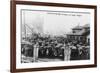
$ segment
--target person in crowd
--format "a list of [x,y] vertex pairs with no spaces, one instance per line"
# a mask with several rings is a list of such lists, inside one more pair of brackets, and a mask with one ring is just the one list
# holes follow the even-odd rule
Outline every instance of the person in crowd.
[[90,59],[90,47],[87,43],[85,48],[86,50],[86,59]]
[[[21,49],[22,54],[23,54],[27,57],[33,53],[33,55],[34,61],[37,61],[39,57],[42,58],[40,57],[45,58],[60,58],[60,60],[62,56],[65,61],[73,60],[77,60],[88,59],[90,58],[90,49],[89,45],[85,43],[84,45],[81,41],[73,40],[68,40],[67,38],[61,37],[52,37],[48,36],[46,37],[42,37],[41,35],[41,38],[39,33],[39,35],[37,34],[35,38],[32,39],[31,43],[33,43],[33,44],[32,48],[26,45],[27,46],[22,47],[22,51]],[[32,51],[33,49],[33,52]]]
[[79,52],[77,46],[76,48],[76,44],[72,44],[71,49],[71,60],[77,60],[78,58]]
[[69,61],[70,59],[71,50],[69,46],[70,46],[69,42],[68,44],[64,44],[64,48],[65,46],[64,51],[64,61]]
[[34,43],[34,57],[33,57],[35,62],[37,62],[38,58],[38,57],[39,45],[37,41],[35,45]]
[[78,42],[77,46],[78,52],[78,60],[82,59],[81,58],[82,50],[82,44],[81,46]]
[[25,55],[27,57],[31,57],[33,53],[32,52],[32,46],[27,44],[25,46],[24,44],[23,51],[24,51],[23,55]]
[[85,60],[90,58],[90,47],[86,44],[85,43],[82,49],[82,54],[81,55],[82,59],[84,59]]

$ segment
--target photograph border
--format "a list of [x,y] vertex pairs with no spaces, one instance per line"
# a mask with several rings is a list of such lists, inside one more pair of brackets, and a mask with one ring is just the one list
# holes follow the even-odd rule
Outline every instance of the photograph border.
[[[11,7],[10,11],[11,9],[10,14],[10,21],[11,23],[10,28],[11,26],[10,33],[11,33],[10,36],[10,45],[11,51],[10,55],[11,59],[10,64],[10,70],[12,73],[15,72],[23,72],[36,71],[40,71],[53,70],[68,69],[84,68],[97,67],[97,6],[93,5],[87,5],[73,4],[68,4],[58,3],[54,3],[40,2],[26,1],[11,1],[10,6],[11,6],[10,9]],[[16,69],[16,6],[17,4],[24,5],[30,5],[45,6],[59,7],[63,7],[78,8],[83,8],[90,9],[94,9],[94,64],[85,65],[81,65],[67,66],[48,67],[34,68],[30,68],[20,69]]]

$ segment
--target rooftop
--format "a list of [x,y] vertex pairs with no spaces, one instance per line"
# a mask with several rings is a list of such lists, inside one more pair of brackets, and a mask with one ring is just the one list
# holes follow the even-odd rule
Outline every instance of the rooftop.
[[80,29],[80,30],[84,28],[89,28],[90,26],[91,25],[87,24],[83,26],[79,26],[79,25],[71,29],[73,30]]
[[74,29],[72,30],[78,29],[82,29],[84,27],[77,25],[79,26],[77,26],[71,29]]
[[85,31],[84,30],[80,30],[82,31],[76,33],[70,32],[69,31],[68,35],[83,35]]
[[82,27],[84,28],[90,28],[90,26],[91,25],[87,24]]
[[[87,24],[83,26],[80,26],[79,25],[73,28],[72,30],[81,30],[78,32],[73,33],[73,32],[70,32],[67,35],[84,35],[84,34],[86,31],[84,30],[84,28],[89,28],[90,26],[89,24]],[[88,32],[88,31],[87,32]]]

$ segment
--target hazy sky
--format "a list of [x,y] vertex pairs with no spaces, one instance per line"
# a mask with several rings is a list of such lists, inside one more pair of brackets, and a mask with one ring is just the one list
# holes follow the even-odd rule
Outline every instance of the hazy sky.
[[30,26],[30,27],[34,29],[33,31],[38,32],[42,32],[47,34],[56,35],[65,34],[71,31],[71,27],[72,28],[78,25],[82,26],[86,24],[89,24],[90,18],[89,19],[90,15],[89,13],[74,13],[60,12],[55,12],[41,11],[33,11],[23,10],[22,13],[22,31],[23,29],[23,25],[26,24]]

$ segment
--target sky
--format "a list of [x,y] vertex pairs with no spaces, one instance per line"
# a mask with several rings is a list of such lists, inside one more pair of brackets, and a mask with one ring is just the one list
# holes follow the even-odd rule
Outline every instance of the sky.
[[33,30],[34,32],[38,32],[46,34],[55,35],[61,35],[66,34],[72,31],[71,30],[71,29],[78,25],[83,26],[86,24],[89,24],[90,18],[89,19],[90,15],[89,13],[80,13],[76,12],[78,13],[74,12],[76,13],[72,12],[74,13],[66,12],[61,12],[47,11],[43,11],[27,10],[22,10],[22,32],[23,30],[23,25],[26,24],[30,27],[34,29]]

